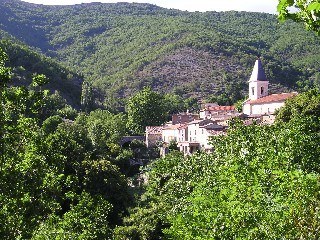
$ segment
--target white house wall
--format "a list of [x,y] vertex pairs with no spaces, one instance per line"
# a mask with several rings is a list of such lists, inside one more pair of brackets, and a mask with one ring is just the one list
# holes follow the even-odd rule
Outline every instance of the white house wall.
[[199,127],[199,124],[193,124],[188,126],[188,141],[191,142],[195,142],[199,143],[201,149],[202,148],[206,148],[204,149],[211,148],[211,145],[209,145],[209,137],[212,134],[208,133],[207,129],[203,128],[204,127]]
[[178,132],[178,142],[184,142],[188,141],[188,129],[187,127],[185,128],[179,129]]
[[252,114],[274,114],[276,109],[277,109],[281,108],[284,104],[284,102],[276,102],[274,103],[268,103],[262,104],[252,105]]
[[198,142],[199,129],[199,125],[197,124],[192,124],[188,126],[188,141],[191,142]]
[[243,113],[249,115],[255,115],[274,114],[277,109],[281,108],[284,104],[284,102],[275,102],[271,103],[255,104],[245,104],[243,107]]
[[243,113],[247,115],[251,115],[251,105],[249,104],[244,104],[243,107]]
[[165,142],[170,143],[172,141],[178,141],[179,137],[179,130],[177,129],[164,129],[162,132],[162,140]]

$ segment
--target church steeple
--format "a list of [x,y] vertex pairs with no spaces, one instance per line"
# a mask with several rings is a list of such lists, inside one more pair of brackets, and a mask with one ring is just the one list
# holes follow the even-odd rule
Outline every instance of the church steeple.
[[255,100],[268,95],[268,86],[269,82],[268,82],[260,59],[257,59],[254,66],[249,82],[249,99],[251,100]]
[[257,59],[254,66],[251,77],[250,78],[249,82],[254,81],[267,81],[267,80],[264,69],[263,68],[262,63],[260,59]]

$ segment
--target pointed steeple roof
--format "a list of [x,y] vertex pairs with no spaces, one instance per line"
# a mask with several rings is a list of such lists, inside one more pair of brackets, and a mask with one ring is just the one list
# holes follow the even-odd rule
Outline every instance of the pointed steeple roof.
[[267,79],[260,59],[257,59],[254,66],[251,77],[250,78],[249,82],[256,81],[267,81]]

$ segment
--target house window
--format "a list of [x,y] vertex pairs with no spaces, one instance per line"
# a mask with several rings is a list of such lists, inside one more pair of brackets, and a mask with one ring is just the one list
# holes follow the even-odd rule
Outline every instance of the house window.
[[264,87],[261,87],[261,95],[264,94]]
[[192,142],[192,138],[190,136],[190,142]]
[[253,96],[254,94],[254,87],[251,88],[252,94]]

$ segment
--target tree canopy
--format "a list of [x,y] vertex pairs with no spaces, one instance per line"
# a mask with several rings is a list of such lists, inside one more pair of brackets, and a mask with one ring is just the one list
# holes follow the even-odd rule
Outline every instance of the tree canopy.
[[[34,75],[32,84],[28,86],[13,86],[9,84],[11,69],[5,66],[6,54],[0,49],[0,142],[1,146],[0,173],[0,239],[42,239],[46,238],[55,239],[106,239],[111,238],[114,225],[121,223],[121,214],[125,213],[131,202],[131,197],[128,191],[127,180],[117,165],[120,158],[128,160],[121,151],[120,146],[117,152],[107,147],[111,142],[114,149],[118,141],[124,133],[124,125],[123,114],[117,115],[101,111],[93,112],[88,116],[79,115],[74,121],[67,118],[67,114],[62,117],[54,114],[59,114],[61,103],[56,96],[51,97],[47,90],[41,88],[48,81],[44,75]],[[97,127],[102,127],[106,134],[96,135]],[[45,112],[46,108],[51,111]]]
[[[312,118],[320,123],[320,94],[319,89],[314,89],[301,94],[299,94],[293,98],[287,100],[285,106],[280,109],[279,110],[277,114],[277,121],[282,121],[287,122],[294,119],[304,118],[307,117]],[[313,127],[319,128],[317,124]]]
[[169,110],[166,105],[165,98],[161,95],[151,90],[151,88],[145,88],[139,92],[135,95],[130,98],[127,105],[126,110],[128,115],[128,119],[127,126],[133,133],[144,134],[146,126],[157,126],[161,125],[167,121],[168,115]]
[[[279,3],[277,9],[279,14],[278,18],[281,20],[291,19],[298,22],[302,22],[306,24],[307,29],[314,31],[319,35],[320,35],[320,2],[317,0],[279,0]],[[294,10],[291,9],[294,8]]]

